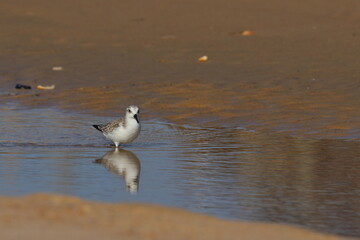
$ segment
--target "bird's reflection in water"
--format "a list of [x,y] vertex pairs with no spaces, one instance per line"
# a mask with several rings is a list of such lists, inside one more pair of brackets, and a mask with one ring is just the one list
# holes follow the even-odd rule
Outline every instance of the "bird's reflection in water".
[[139,178],[141,166],[140,161],[135,154],[130,151],[125,150],[117,148],[108,152],[103,156],[99,159],[95,160],[95,162],[103,165],[111,172],[121,176],[125,180],[126,186],[128,191],[132,193],[137,193],[139,186]]

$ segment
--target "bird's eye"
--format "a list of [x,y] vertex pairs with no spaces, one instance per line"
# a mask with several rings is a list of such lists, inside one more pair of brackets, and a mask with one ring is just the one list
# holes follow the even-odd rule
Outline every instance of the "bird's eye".
[[131,113],[131,111],[132,110],[128,109],[128,112]]

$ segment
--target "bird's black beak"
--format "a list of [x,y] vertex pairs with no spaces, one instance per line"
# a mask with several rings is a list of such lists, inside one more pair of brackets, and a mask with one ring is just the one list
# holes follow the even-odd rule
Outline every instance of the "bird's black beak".
[[137,123],[139,123],[138,116],[137,114],[134,114],[134,118],[136,119]]

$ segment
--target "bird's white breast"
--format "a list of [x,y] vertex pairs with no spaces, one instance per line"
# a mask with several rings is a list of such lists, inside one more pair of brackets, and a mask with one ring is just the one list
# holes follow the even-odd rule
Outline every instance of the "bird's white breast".
[[133,121],[129,121],[125,127],[121,126],[118,127],[113,130],[112,132],[105,135],[107,138],[115,142],[117,142],[121,144],[133,142],[132,141],[139,135],[140,131],[140,124],[138,124],[135,120],[135,124]]

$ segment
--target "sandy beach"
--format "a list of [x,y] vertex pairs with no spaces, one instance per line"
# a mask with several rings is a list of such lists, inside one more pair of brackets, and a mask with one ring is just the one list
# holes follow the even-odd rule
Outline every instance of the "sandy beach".
[[[174,123],[206,126],[241,127],[262,132],[275,132],[293,136],[318,139],[360,139],[360,71],[359,18],[360,3],[354,0],[334,1],[317,0],[309,2],[270,0],[182,1],[178,0],[132,1],[65,0],[58,2],[42,0],[2,0],[0,4],[0,85],[0,102],[13,101],[32,108],[51,107],[106,116],[118,116],[129,103],[142,106],[144,119],[155,119]],[[263,223],[232,222],[176,209],[138,204],[112,204],[92,203],[70,197],[40,194],[18,198],[0,197],[1,239],[37,239],[41,231],[42,238],[61,239],[94,239],[98,238],[151,239],[179,239],[247,239],[342,239],[335,236],[323,235],[294,227]],[[33,90],[14,90],[16,83],[31,85]],[[57,86],[54,90],[36,90],[38,84]],[[198,58],[207,55],[208,61],[199,63]],[[246,29],[252,32],[248,37],[243,34]]]
[[239,239],[250,240],[263,239],[287,239],[332,240],[349,239],[330,235],[316,233],[296,227],[264,223],[252,223],[227,221],[204,215],[177,209],[145,204],[107,204],[90,202],[75,198],[55,195],[38,194],[21,198],[0,197],[0,204],[1,215],[0,219],[1,239],[43,239],[47,238],[56,239],[120,239]]

